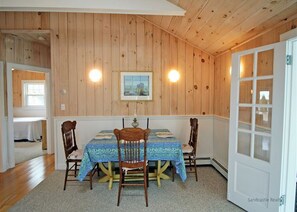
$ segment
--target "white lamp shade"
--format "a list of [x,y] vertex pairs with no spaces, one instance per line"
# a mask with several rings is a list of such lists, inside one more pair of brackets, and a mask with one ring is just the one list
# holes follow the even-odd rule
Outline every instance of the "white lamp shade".
[[180,76],[179,72],[176,70],[172,70],[170,71],[168,76],[170,81],[173,82],[177,82],[179,80]]
[[90,80],[93,82],[98,82],[101,78],[102,77],[102,73],[97,69],[94,69],[90,71],[89,76]]

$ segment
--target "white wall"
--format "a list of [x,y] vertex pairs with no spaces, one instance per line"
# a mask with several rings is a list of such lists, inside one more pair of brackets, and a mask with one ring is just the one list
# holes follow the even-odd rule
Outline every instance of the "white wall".
[[[151,116],[150,119],[150,129],[162,129],[166,128],[173,132],[176,137],[183,143],[187,143],[189,138],[190,130],[190,117],[194,118],[198,118],[199,122],[199,133],[197,150],[197,157],[200,158],[213,158],[213,116]],[[122,128],[122,117],[118,117],[112,116],[114,117],[55,117],[54,120],[55,164],[56,169],[65,169],[65,157],[63,147],[61,131],[61,125],[64,121],[69,120],[77,120],[77,128],[76,132],[77,142],[78,148],[82,148],[86,144],[94,137],[96,133],[102,130],[105,130],[117,128]],[[140,127],[146,127],[145,122],[146,117],[138,117],[140,120]],[[199,164],[199,158],[197,163]]]

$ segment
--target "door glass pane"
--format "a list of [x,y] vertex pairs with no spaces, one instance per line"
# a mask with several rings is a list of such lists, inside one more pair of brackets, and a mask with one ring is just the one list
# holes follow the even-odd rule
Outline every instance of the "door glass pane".
[[248,133],[238,132],[238,143],[237,148],[238,146],[237,151],[238,153],[243,154],[249,156],[250,156],[251,137],[251,134]]
[[257,80],[257,88],[256,103],[259,104],[272,104],[272,100],[273,84],[273,79],[266,79],[264,80]]
[[269,50],[261,52],[258,53],[257,71],[257,76],[262,76],[273,75],[273,58],[274,50],[272,49],[273,50]]
[[239,95],[240,95],[239,98],[239,103],[247,103],[251,104],[252,102],[252,93],[253,81],[242,81],[240,82]]
[[254,153],[254,158],[255,158],[269,162],[270,160],[270,154],[271,138],[266,136],[259,135],[255,135]]
[[262,132],[271,133],[271,129],[272,115],[272,108],[258,107],[256,111],[256,123],[255,130],[259,132]]
[[239,107],[239,117],[238,128],[251,130],[252,121],[251,116],[252,118],[252,107]]
[[248,54],[250,55],[245,55],[240,57],[240,78],[245,78],[254,76],[253,75],[253,68],[254,58],[254,54]]

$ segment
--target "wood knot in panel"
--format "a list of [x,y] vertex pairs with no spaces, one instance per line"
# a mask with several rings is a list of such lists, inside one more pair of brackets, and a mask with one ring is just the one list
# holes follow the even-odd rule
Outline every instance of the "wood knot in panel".
[[207,113],[203,112],[201,113],[204,115]]
[[206,87],[207,91],[209,88],[208,84]]
[[194,89],[197,90],[198,88],[198,86],[196,85],[194,85]]
[[205,61],[205,59],[202,58],[201,61],[203,64]]

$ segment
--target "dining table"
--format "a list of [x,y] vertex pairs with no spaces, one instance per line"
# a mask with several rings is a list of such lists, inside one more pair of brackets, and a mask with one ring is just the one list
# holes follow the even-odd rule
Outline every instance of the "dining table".
[[[175,167],[176,172],[180,177],[183,182],[185,182],[187,175],[182,150],[182,143],[167,129],[150,129],[150,133],[147,142],[147,160],[156,164],[154,171],[149,173],[149,179],[151,180],[156,179],[159,188],[161,185],[161,179],[171,179],[164,171],[169,167],[170,163]],[[79,172],[77,178],[82,182],[84,179],[97,163],[104,174],[104,176],[99,179],[99,182],[109,182],[108,188],[112,189],[113,181],[119,181],[119,174],[116,173],[114,169],[114,165],[118,160],[118,153],[117,140],[112,130],[102,130],[95,135],[85,146],[82,160]]]

